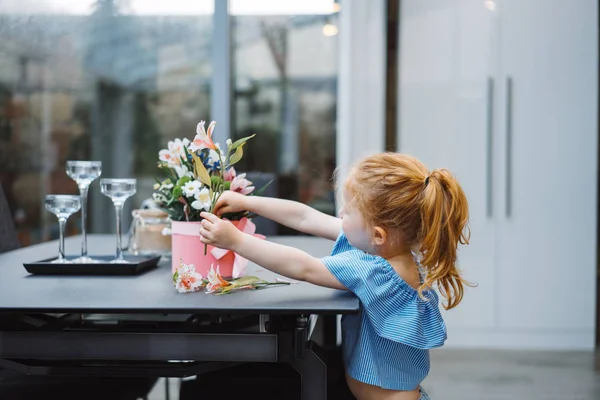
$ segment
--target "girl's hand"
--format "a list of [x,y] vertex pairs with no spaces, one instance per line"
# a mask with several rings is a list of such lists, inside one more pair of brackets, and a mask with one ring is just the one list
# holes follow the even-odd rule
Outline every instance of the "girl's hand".
[[229,250],[241,241],[243,233],[239,230],[229,221],[220,219],[212,213],[203,212],[199,215],[204,218],[201,222],[200,235],[201,235],[200,240],[202,243]]
[[247,200],[246,196],[239,193],[227,190],[222,193],[217,202],[213,210],[214,214],[219,216],[223,214],[236,212],[248,210]]

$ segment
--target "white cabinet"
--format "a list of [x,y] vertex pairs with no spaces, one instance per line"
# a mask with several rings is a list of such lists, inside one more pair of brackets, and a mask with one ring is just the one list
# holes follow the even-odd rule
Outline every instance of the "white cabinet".
[[[503,79],[512,81],[512,94],[504,92],[505,105],[512,108],[512,121],[502,118],[501,133],[513,133],[505,141],[504,179],[506,183],[504,199],[504,218],[499,219],[501,230],[499,260],[499,285],[503,299],[498,311],[501,326],[557,329],[562,330],[594,329],[595,323],[597,155],[598,35],[597,2],[593,0],[553,1],[541,0],[513,1],[500,3],[502,39],[501,51]],[[514,312],[525,305],[529,306],[528,312]]]
[[462,248],[458,258],[465,278],[478,284],[477,288],[467,288],[463,304],[445,314],[449,330],[449,344],[497,347],[592,348],[595,327],[596,225],[598,126],[598,35],[597,2],[590,0],[504,0],[500,1],[464,0],[403,0],[400,15],[399,151],[416,155],[430,168],[447,167],[457,176],[469,199],[472,235],[471,244]]

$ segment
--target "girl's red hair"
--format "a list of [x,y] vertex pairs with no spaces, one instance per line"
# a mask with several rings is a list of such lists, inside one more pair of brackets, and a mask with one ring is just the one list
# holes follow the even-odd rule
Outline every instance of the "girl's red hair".
[[417,245],[422,256],[421,263],[426,272],[424,282],[419,289],[420,294],[435,283],[443,296],[447,298],[446,309],[450,309],[459,304],[463,296],[465,282],[461,277],[456,265],[458,244],[468,244],[470,233],[467,227],[468,219],[468,204],[465,194],[457,181],[447,169],[436,169],[430,173],[424,165],[414,157],[397,153],[382,153],[365,158],[353,168],[348,184],[353,196],[353,202],[370,226],[381,226],[406,247],[399,251],[405,251]]

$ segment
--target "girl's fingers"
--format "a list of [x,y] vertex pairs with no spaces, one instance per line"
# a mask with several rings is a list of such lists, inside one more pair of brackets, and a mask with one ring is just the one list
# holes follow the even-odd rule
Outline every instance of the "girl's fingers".
[[221,214],[227,213],[229,209],[228,205],[224,204],[217,204],[216,208],[215,206],[214,214],[218,216],[223,215]]
[[212,234],[207,230],[203,227],[201,227],[199,232],[202,239],[203,238],[212,239]]
[[203,212],[199,215],[203,218],[207,220],[212,223],[214,223],[218,221],[219,219],[217,216],[211,213],[205,212]]

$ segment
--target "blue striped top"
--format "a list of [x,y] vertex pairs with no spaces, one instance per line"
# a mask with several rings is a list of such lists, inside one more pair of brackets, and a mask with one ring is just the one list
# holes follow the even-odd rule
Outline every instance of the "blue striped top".
[[424,292],[425,300],[418,296],[418,292],[402,279],[384,258],[366,253],[352,246],[342,232],[334,245],[331,256],[321,258],[325,265],[337,279],[360,299],[361,305],[359,314],[342,316],[343,356],[347,374],[359,381],[387,389],[398,390],[415,390],[428,374],[430,365],[428,349],[442,346],[446,338],[446,327],[438,307],[438,295],[433,289]]

